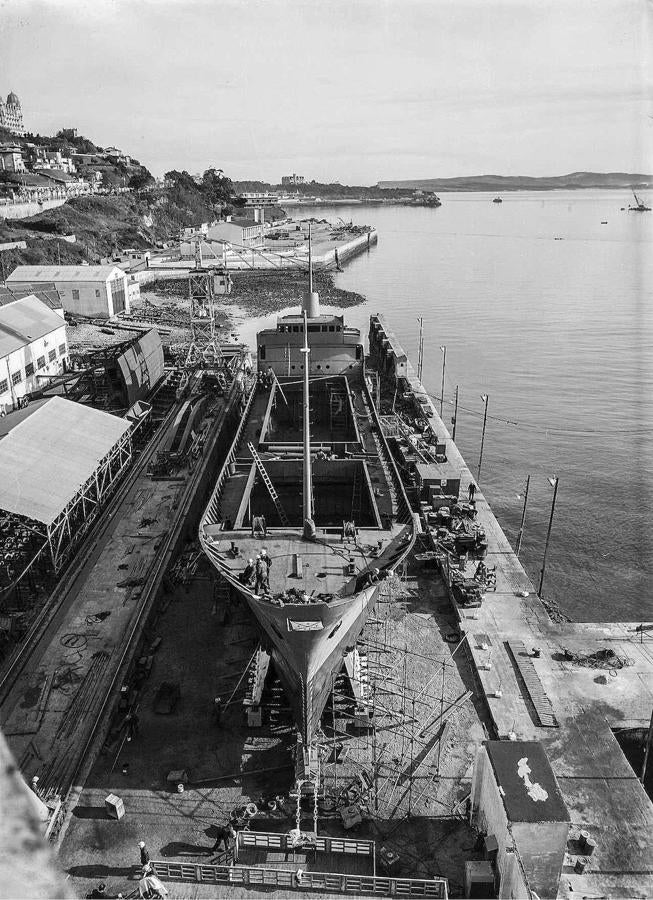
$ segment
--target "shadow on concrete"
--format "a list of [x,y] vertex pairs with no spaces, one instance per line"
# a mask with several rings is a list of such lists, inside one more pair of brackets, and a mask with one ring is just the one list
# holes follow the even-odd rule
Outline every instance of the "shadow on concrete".
[[98,864],[92,865],[73,866],[66,870],[69,875],[73,877],[96,879],[105,879],[111,877],[119,877],[130,878],[137,881],[140,876],[140,866],[114,867]]
[[82,819],[91,819],[106,820],[110,818],[105,807],[103,806],[77,806],[73,811],[73,816]]
[[[178,841],[173,841],[161,847],[160,852],[163,857],[193,856],[193,857],[210,854],[218,855],[212,851],[212,845],[200,845]],[[206,830],[215,830],[217,838],[217,829],[208,829]]]

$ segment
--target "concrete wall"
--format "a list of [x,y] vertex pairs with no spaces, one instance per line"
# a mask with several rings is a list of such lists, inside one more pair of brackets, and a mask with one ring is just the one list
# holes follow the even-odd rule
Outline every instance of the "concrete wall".
[[481,831],[487,835],[493,835],[496,839],[498,846],[496,857],[497,874],[499,879],[499,887],[498,898],[530,898],[531,894],[513,849],[514,843],[503,802],[486,749],[482,746],[477,753],[472,781],[471,804],[471,822]]
[[50,209],[56,208],[62,205],[66,202],[65,198],[61,199],[45,200],[40,203],[34,202],[27,202],[4,204],[0,203],[0,218],[11,219],[21,219],[36,215],[41,212]]
[[512,829],[519,854],[530,882],[540,897],[556,897],[565,854],[569,830],[567,822],[538,822],[536,823],[514,823]]
[[[61,327],[21,348],[0,359],[0,411],[7,412],[16,407],[20,399],[43,385],[44,381],[36,375],[55,375],[61,373],[68,358],[68,349],[65,324],[62,320]],[[22,379],[17,385],[13,385],[11,375],[21,371]],[[29,364],[34,365],[34,374],[25,376],[25,367]],[[51,361],[48,357],[53,350],[56,357]],[[45,363],[40,367],[38,362],[41,357]],[[66,346],[64,352],[59,351],[62,345]]]

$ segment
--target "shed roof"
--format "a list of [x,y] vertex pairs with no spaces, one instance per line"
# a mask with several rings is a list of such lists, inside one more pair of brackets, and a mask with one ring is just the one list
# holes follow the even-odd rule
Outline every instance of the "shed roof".
[[16,268],[6,279],[7,284],[15,283],[34,282],[105,282],[116,275],[123,277],[124,273],[115,266],[65,266],[55,265],[47,266],[37,265],[27,266],[16,266]]
[[131,426],[129,421],[59,397],[52,397],[38,407],[34,413],[23,419],[0,441],[0,509],[23,516],[48,525],[52,523],[97,469],[99,464]]
[[1,306],[32,294],[44,303],[51,309],[63,309],[63,304],[59,293],[54,286],[54,284],[42,283],[37,283],[35,290],[30,286],[12,288],[0,285],[0,306]]
[[262,228],[262,223],[257,222],[253,219],[248,218],[244,217],[232,217],[230,224],[236,225],[242,228],[247,228],[254,227],[260,225]]
[[547,756],[540,742],[536,741],[486,741],[485,746],[501,792],[508,819],[512,822],[568,822],[570,817]]
[[48,334],[65,325],[63,318],[37,297],[31,294],[0,306],[0,358],[4,358],[9,354]]

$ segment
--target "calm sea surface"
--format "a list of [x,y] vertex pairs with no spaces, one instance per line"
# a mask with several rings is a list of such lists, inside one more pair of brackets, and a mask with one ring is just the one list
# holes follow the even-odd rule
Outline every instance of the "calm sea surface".
[[[291,210],[293,215],[375,224],[380,235],[377,247],[348,263],[336,283],[366,295],[367,304],[347,311],[347,320],[367,334],[370,313],[382,311],[416,366],[419,316],[424,318],[424,386],[435,398],[440,396],[444,344],[447,349],[443,418],[450,421],[455,387],[459,385],[458,445],[474,473],[478,464],[484,393],[489,394],[488,421],[480,482],[513,546],[519,526],[526,477],[532,475],[521,559],[537,586],[552,496],[547,476],[559,475],[559,487],[543,592],[577,620],[653,620],[653,214],[621,211],[631,201],[626,190],[506,194],[500,206],[487,194],[443,194],[441,209],[353,206]],[[275,317],[248,321],[243,333],[249,340]]]

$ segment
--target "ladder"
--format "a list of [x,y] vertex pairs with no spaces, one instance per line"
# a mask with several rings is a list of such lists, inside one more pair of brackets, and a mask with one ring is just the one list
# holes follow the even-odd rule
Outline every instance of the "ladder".
[[332,440],[339,436],[346,436],[347,416],[347,395],[341,390],[331,388],[329,399],[330,411],[330,421],[332,436]]
[[253,444],[250,441],[247,446],[255,462],[259,472],[272,499],[278,514],[281,522],[284,527],[289,527],[290,523],[280,501],[279,497],[265,468]]

